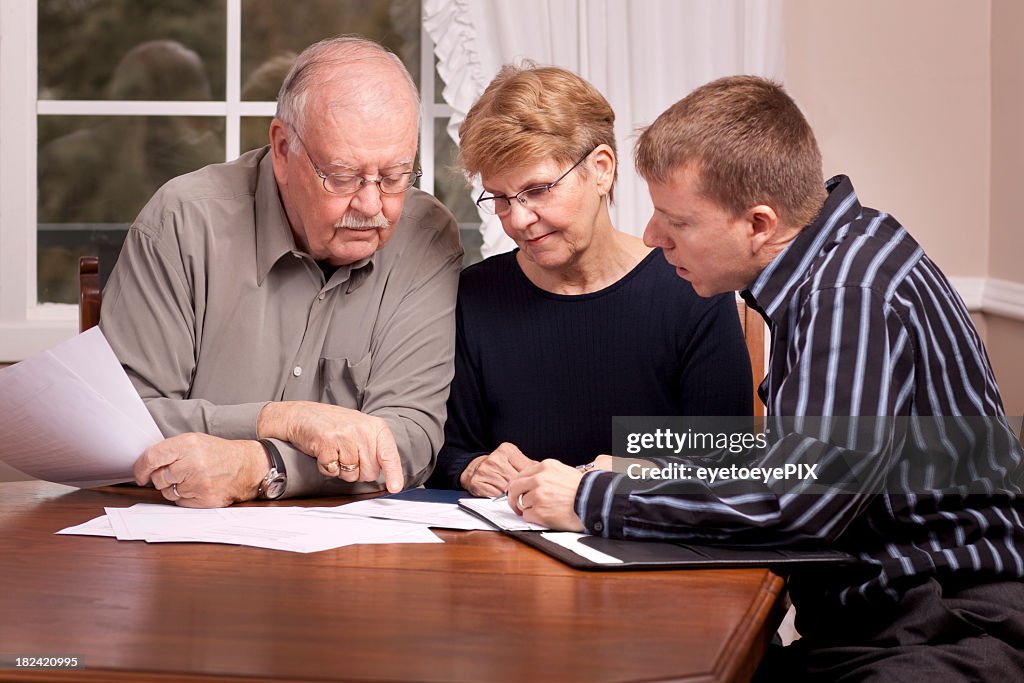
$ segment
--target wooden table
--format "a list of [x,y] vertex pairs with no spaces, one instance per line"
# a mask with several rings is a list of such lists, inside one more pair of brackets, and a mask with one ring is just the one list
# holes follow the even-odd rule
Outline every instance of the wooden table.
[[156,492],[128,487],[83,491],[41,482],[0,483],[0,655],[77,655],[85,658],[86,670],[0,670],[0,680],[137,681],[520,681],[530,683],[581,681],[699,681],[746,680],[751,675],[781,617],[781,579],[766,570],[741,570],[595,573],[576,571],[499,533],[440,531],[444,544],[354,546],[306,555],[227,545],[123,542],[110,538],[57,536],[52,533],[102,514],[102,507],[157,501]]

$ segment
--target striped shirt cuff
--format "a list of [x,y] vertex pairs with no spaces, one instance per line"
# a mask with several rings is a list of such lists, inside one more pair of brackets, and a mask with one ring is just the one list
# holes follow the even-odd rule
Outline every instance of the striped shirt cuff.
[[588,532],[595,535],[622,539],[627,495],[615,496],[617,485],[624,474],[602,471],[596,471],[585,474],[578,487],[574,504],[574,509]]

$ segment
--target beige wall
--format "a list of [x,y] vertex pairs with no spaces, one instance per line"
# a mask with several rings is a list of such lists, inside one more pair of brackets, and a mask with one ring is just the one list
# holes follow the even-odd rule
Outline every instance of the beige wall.
[[[851,176],[863,203],[895,214],[950,277],[992,277],[1024,284],[1024,216],[1017,199],[1024,194],[1024,26],[1024,4],[1018,0],[899,0],[861,0],[855,3],[823,3],[812,0],[785,0],[786,85],[814,126],[823,151],[826,174],[842,172]],[[1024,413],[1024,364],[1018,362],[1024,345],[1024,323],[992,314],[975,314],[1010,414]]]
[[1024,193],[1024,38],[1024,4],[1018,0],[992,0],[992,132],[991,231],[989,255],[989,276],[996,278],[1024,283],[1024,215],[1021,210],[1020,200]]
[[989,1],[963,2],[956,0],[865,0],[825,3],[814,0],[785,0],[786,85],[815,128],[824,157],[826,175],[842,172],[850,175],[864,204],[895,214],[949,276],[984,276],[988,257],[990,144]]
[[987,319],[987,331],[986,344],[995,375],[1003,398],[1005,410],[1008,415],[1024,415],[1024,365],[1021,361],[1022,349],[1024,349],[1024,321],[1012,320],[999,316],[989,315]]
[[[1019,0],[992,0],[991,54],[992,58],[992,124],[991,229],[989,244],[989,277],[1024,284],[1024,220],[1020,208],[1020,198],[1024,192],[1024,71],[1024,6]],[[1024,346],[1024,322],[989,314],[986,340],[996,376],[999,382],[1007,413],[1011,415],[1024,415],[1024,364],[1020,361]]]

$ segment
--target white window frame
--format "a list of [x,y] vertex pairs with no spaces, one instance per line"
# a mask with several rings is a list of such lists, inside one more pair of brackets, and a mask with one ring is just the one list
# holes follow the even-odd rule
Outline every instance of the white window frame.
[[[176,101],[38,100],[37,1],[0,2],[0,324],[0,363],[17,361],[77,334],[78,316],[77,305],[37,303],[37,115],[130,116],[162,115],[220,117],[225,119],[225,160],[235,159],[239,154],[241,117],[273,117],[277,105],[273,102],[241,102],[241,0],[227,0],[226,69],[225,101]],[[449,119],[453,111],[447,104],[435,104],[433,43],[421,26],[420,90],[422,99],[420,161],[423,172],[419,187],[431,193],[434,188],[434,131],[436,119]]]

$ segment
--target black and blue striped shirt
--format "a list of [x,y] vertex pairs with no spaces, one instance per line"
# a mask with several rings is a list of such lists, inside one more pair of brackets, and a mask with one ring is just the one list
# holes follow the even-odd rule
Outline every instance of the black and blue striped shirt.
[[[920,246],[892,216],[860,205],[850,180],[840,175],[827,183],[828,197],[817,219],[765,268],[742,297],[766,319],[772,334],[771,366],[758,392],[768,409],[769,424],[786,425],[752,463],[766,468],[795,463],[814,464],[819,485],[788,485],[699,481],[639,482],[617,472],[586,474],[577,492],[575,509],[590,532],[613,537],[696,540],[753,545],[827,545],[851,552],[862,560],[861,566],[793,578],[793,598],[829,599],[844,604],[898,601],[903,590],[931,575],[974,581],[1024,578],[1024,453],[1004,420],[1002,402],[984,346],[960,297]],[[838,416],[844,421],[839,439],[834,424],[824,435],[799,427],[801,416]]]

